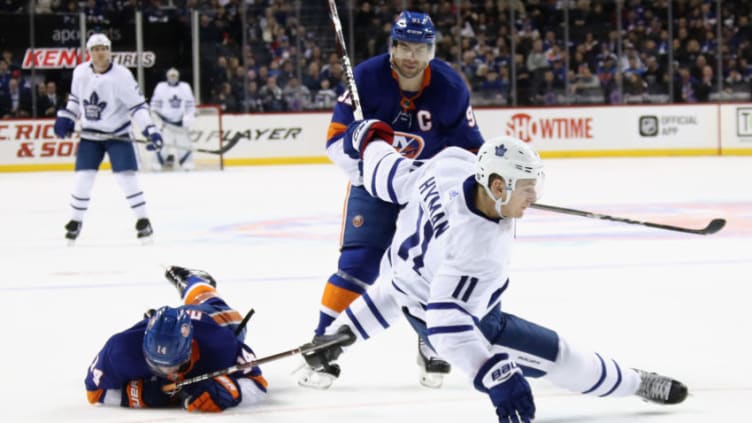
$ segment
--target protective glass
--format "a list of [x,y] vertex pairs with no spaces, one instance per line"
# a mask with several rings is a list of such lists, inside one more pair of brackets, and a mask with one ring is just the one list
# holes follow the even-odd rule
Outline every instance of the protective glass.
[[187,363],[180,364],[171,366],[165,366],[157,364],[147,360],[147,364],[152,372],[156,375],[169,379],[174,379],[181,371],[181,370]]

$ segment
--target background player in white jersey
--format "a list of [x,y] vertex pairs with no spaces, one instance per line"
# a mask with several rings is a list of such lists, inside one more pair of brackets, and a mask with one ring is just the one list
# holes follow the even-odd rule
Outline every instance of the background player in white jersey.
[[136,225],[137,237],[143,240],[149,239],[153,232],[145,206],[146,202],[136,176],[138,165],[134,143],[111,138],[128,136],[133,120],[150,142],[146,149],[157,150],[162,146],[162,137],[152,121],[144,98],[130,70],[111,61],[111,41],[103,34],[96,33],[91,35],[86,44],[92,60],[77,66],[74,70],[70,94],[66,107],[58,111],[54,127],[55,136],[66,139],[74,132],[75,120],[81,119],[81,137],[75,163],[75,178],[71,204],[72,210],[71,220],[65,225],[67,239],[72,243],[79,236],[84,215],[89,206],[90,196],[99,166],[107,153],[116,179],[137,219]]
[[[398,217],[396,232],[388,256],[392,282],[376,284],[337,318],[324,335],[314,339],[314,345],[350,333],[344,345],[370,338],[404,315],[418,334],[455,367],[460,368],[473,382],[476,389],[489,395],[500,422],[529,422],[535,417],[535,406],[531,389],[525,377],[544,377],[559,387],[585,394],[614,397],[635,395],[658,404],[677,404],[687,397],[687,386],[667,377],[624,367],[606,356],[575,345],[551,330],[501,310],[501,296],[509,286],[509,269],[515,222],[539,196],[543,165],[538,155],[523,142],[513,137],[496,138],[485,143],[476,155],[450,146],[426,163],[401,157],[389,144],[393,134],[390,126],[378,120],[366,120],[353,128],[350,138],[353,142],[344,146],[349,155],[357,157],[363,152],[364,185],[370,194],[405,207]],[[304,356],[311,367],[321,367],[339,357],[341,346]]]
[[184,170],[191,170],[195,167],[191,147],[190,129],[195,119],[195,99],[189,84],[179,80],[179,73],[177,69],[171,67],[166,74],[166,81],[159,82],[155,88],[150,104],[152,112],[156,115],[157,119],[162,122],[160,129],[165,142],[163,149],[155,152],[153,167],[156,171],[163,168],[172,168],[178,166]]

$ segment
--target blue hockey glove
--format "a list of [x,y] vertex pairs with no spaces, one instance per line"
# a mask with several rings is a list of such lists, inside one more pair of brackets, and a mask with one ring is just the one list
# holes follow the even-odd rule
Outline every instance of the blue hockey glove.
[[72,134],[74,130],[75,124],[74,120],[64,116],[58,115],[55,121],[54,126],[54,133],[57,137],[62,138],[68,138]]
[[343,147],[346,154],[354,159],[361,159],[367,144],[376,138],[381,139],[391,144],[394,136],[394,132],[390,125],[382,121],[373,119],[367,120],[356,120],[350,123],[347,128],[343,140]]
[[219,412],[231,407],[237,406],[242,401],[241,391],[236,381],[230,375],[222,375],[196,384],[183,387],[183,406],[188,411]]
[[530,386],[515,363],[509,359],[509,355],[501,353],[494,356],[483,365],[476,376],[474,382],[475,388],[488,394],[496,410],[499,422],[508,423],[530,423],[535,415],[535,407]]
[[149,142],[150,143],[146,145],[146,149],[150,151],[157,151],[161,149],[163,145],[163,140],[161,135],[154,126],[149,126],[143,131],[143,135],[148,138]]
[[129,408],[161,408],[166,407],[177,401],[176,397],[168,393],[163,392],[162,387],[165,383],[154,377],[150,379],[144,379],[132,380],[124,384],[122,388],[121,399],[121,406]]

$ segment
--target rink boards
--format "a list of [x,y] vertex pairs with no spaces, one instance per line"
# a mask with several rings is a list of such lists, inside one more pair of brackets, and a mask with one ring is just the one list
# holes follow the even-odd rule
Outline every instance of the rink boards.
[[[723,155],[752,155],[752,102],[735,104],[598,106],[593,107],[501,108],[486,108],[474,110],[473,116],[486,138],[501,135],[512,135],[527,141],[545,157],[601,157]],[[326,163],[325,141],[330,112],[308,113],[222,114],[218,125],[216,117],[198,118],[191,135],[195,146],[210,150],[236,137],[241,139],[224,157],[224,165],[231,166],[270,164]],[[72,170],[78,143],[77,136],[64,140],[56,139],[53,132],[54,119],[13,119],[0,121],[0,171]]]

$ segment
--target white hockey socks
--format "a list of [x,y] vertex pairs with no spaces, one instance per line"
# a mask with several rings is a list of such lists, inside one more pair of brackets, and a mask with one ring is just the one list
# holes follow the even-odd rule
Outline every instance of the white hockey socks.
[[147,214],[145,204],[146,204],[144,195],[139,185],[138,180],[134,171],[126,171],[113,173],[137,219],[146,218]]
[[74,172],[74,186],[71,195],[71,202],[70,204],[72,209],[71,220],[81,222],[88,208],[90,200],[90,195],[96,178],[97,172],[96,170],[80,170]]
[[560,339],[560,350],[559,355],[551,370],[547,373],[546,378],[556,385],[571,391],[589,395],[604,397],[609,396],[618,397],[634,395],[640,385],[640,376],[635,370],[622,366],[612,359],[592,351],[580,350],[567,343],[564,339]]

